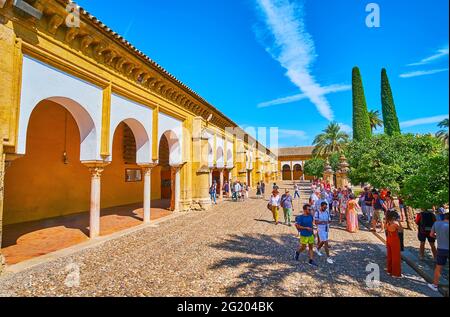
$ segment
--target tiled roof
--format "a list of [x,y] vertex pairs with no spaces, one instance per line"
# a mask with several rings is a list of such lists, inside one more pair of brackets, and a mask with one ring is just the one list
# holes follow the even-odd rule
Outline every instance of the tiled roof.
[[285,156],[308,156],[312,155],[312,153],[315,147],[313,146],[307,146],[303,147],[295,147],[279,148],[278,150],[278,154],[280,157]]
[[[228,121],[235,127],[239,127],[235,122],[225,115],[219,110],[208,102],[202,97],[197,93],[186,85],[149,57],[146,54],[139,50],[119,34],[104,24],[100,20],[77,4],[75,1],[69,0],[56,0],[65,5],[72,4],[78,7],[80,11],[80,15],[86,18],[90,21],[96,26],[115,38],[118,41],[128,49],[132,51],[140,57],[147,61],[149,63],[178,84],[184,89],[190,93],[196,98],[204,104],[211,109],[215,111]],[[249,136],[251,139],[255,139],[253,137]],[[266,147],[260,145],[264,148]],[[269,152],[271,151],[267,149]]]

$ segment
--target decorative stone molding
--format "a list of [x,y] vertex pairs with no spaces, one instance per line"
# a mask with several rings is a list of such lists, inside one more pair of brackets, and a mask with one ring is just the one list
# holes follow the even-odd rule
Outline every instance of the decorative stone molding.
[[62,24],[64,22],[64,18],[56,14],[50,18],[48,25],[48,32],[54,35],[55,35],[58,29]]

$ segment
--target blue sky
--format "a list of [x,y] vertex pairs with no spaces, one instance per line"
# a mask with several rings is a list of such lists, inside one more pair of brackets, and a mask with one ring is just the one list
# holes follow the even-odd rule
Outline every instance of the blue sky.
[[[449,94],[448,53],[449,37],[448,0],[332,0],[131,0],[125,1],[79,0],[76,2],[121,35],[236,122],[245,127],[279,127],[280,146],[310,145],[314,137],[332,120],[339,122],[346,131],[350,129],[352,121],[351,72],[354,65],[360,66],[369,109],[381,109],[380,86],[381,68],[387,68],[403,132],[425,133],[438,131],[437,122],[448,116]],[[366,24],[366,5],[374,1],[380,7],[380,28],[369,28]]]

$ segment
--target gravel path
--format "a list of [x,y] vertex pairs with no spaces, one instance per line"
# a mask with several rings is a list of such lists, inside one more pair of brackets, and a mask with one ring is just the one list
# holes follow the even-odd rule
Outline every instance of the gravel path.
[[[330,233],[334,265],[330,265],[322,258],[318,258],[319,268],[311,268],[306,263],[306,255],[302,256],[300,262],[293,261],[293,254],[298,242],[295,228],[282,225],[276,226],[271,223],[271,213],[265,208],[266,201],[258,199],[249,199],[245,202],[235,203],[227,201],[210,211],[189,213],[162,223],[155,227],[149,227],[103,244],[32,268],[13,275],[5,275],[0,278],[0,295],[9,296],[308,296],[439,296],[429,290],[423,280],[404,264],[404,278],[394,279],[384,273],[384,245],[366,230],[352,235],[335,224]],[[368,288],[365,283],[367,274],[366,267],[369,263],[379,264],[381,284],[376,288]],[[67,286],[68,274],[73,271],[69,264],[76,264],[80,269],[80,284],[72,287]]]

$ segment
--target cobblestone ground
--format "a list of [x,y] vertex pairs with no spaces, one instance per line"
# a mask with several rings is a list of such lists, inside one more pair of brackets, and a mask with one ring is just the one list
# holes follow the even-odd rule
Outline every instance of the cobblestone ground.
[[[250,198],[244,202],[235,203],[227,201],[210,211],[189,213],[159,224],[105,243],[94,248],[84,250],[67,257],[55,260],[12,275],[7,274],[0,278],[0,295],[7,296],[334,296],[437,296],[415,272],[404,264],[404,278],[394,280],[384,272],[385,260],[384,247],[379,240],[367,231],[351,234],[335,224],[331,231],[332,255],[336,264],[330,265],[322,258],[318,258],[319,268],[312,268],[306,264],[306,255],[302,255],[300,263],[293,260],[293,254],[298,242],[295,228],[282,225],[275,226],[271,221],[271,214],[266,208],[266,200]],[[365,282],[367,275],[366,266],[371,263],[379,265],[381,282],[378,288],[368,288]],[[80,269],[80,284],[69,288],[74,269],[68,264],[77,264]]]

